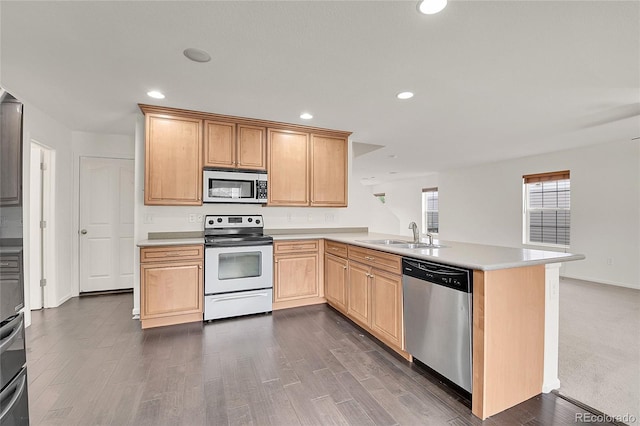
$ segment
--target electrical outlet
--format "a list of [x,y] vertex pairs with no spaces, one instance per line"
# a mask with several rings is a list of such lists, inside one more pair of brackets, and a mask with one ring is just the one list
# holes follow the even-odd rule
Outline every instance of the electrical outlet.
[[608,258],[606,259],[606,263],[608,266],[612,266],[613,264],[613,258]]
[[154,218],[152,214],[146,214],[144,218],[144,223],[147,224],[152,224],[154,222]]
[[334,222],[335,218],[333,213],[326,213],[325,216],[325,222]]
[[313,219],[313,217],[311,213],[310,212],[307,216],[307,219],[310,223]]
[[203,222],[204,216],[203,214],[198,214],[196,217],[196,221],[197,223],[201,223]]
[[190,214],[189,213],[188,218],[189,223],[195,223],[197,219],[197,215],[195,214]]
[[289,223],[292,222],[292,217],[291,213],[287,213],[286,216],[287,223],[288,221]]

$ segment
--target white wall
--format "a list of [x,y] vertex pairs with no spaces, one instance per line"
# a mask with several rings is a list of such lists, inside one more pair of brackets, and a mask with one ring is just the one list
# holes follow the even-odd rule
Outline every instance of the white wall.
[[[79,229],[79,219],[80,183],[79,179],[80,167],[80,157],[87,157],[111,158],[126,159],[134,159],[134,135],[95,134],[95,133],[80,132],[73,131],[71,137],[71,144],[73,164],[73,210],[72,225],[74,232],[72,242],[72,295],[76,297],[79,293],[79,237],[77,231]],[[133,199],[129,201],[133,204]]]
[[[28,103],[24,101],[23,132],[23,142],[25,149],[23,157],[23,220],[25,224],[29,223],[30,211],[30,145],[33,141],[52,149],[55,159],[55,169],[53,169],[54,203],[53,215],[49,218],[47,232],[55,243],[55,248],[49,261],[47,284],[45,291],[45,307],[57,307],[72,296],[72,207],[73,182],[71,146],[71,131],[39,110]],[[24,253],[30,253],[30,227],[24,226]],[[25,285],[29,284],[31,279],[39,279],[30,276],[30,261],[29,256],[25,254]],[[19,94],[15,95],[20,99]]]
[[398,219],[394,221],[374,219],[371,229],[377,232],[388,233],[398,235],[413,236],[412,231],[407,227],[411,221],[416,222],[422,233],[424,233],[422,226],[422,189],[427,188],[438,187],[438,174],[431,174],[425,176],[408,179],[397,180],[371,187],[372,193],[385,193],[385,201],[384,206]]
[[[143,189],[144,185],[144,116],[139,113],[136,123],[135,150],[135,241],[145,240],[150,232],[202,231],[203,223],[189,223],[189,214],[263,214],[265,227],[269,229],[312,228],[369,227],[373,217],[377,217],[380,222],[397,222],[396,218],[380,206],[379,201],[372,196],[369,190],[353,179],[349,180],[349,199],[347,208],[336,208],[264,207],[256,205],[208,204],[201,206],[184,207],[170,206],[145,206]],[[139,314],[139,269],[136,267],[134,279],[134,315]],[[136,250],[135,264],[139,264],[139,250]],[[349,176],[351,176],[351,160],[349,160]],[[349,157],[351,159],[351,143]]]
[[[522,205],[523,199],[522,176],[528,174],[569,169],[571,173],[571,244],[568,252],[586,254],[586,260],[565,263],[561,272],[563,276],[635,288],[640,288],[640,167],[640,143],[623,141],[599,145],[442,172],[432,186],[439,187],[440,239],[516,247],[526,247],[522,242]],[[374,192],[385,192],[389,207],[401,220],[401,229],[409,216],[417,218],[421,210],[419,189],[424,185],[417,180],[413,182],[397,181],[373,187]]]

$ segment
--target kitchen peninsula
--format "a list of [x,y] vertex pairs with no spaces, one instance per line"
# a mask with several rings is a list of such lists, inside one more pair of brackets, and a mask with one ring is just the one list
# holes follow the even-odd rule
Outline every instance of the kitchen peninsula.
[[[449,241],[438,241],[439,248],[408,249],[372,243],[372,240],[408,240],[407,237],[364,232],[347,233],[329,232],[318,229],[301,233],[291,230],[267,230],[273,237],[276,245],[280,242],[302,242],[313,240],[318,242],[318,292],[305,303],[305,298],[301,297],[286,307],[327,302],[405,358],[412,359],[404,350],[404,326],[402,316],[401,270],[399,264],[402,257],[409,257],[473,269],[473,376],[472,413],[483,420],[543,392],[548,392],[559,387],[557,371],[558,357],[558,292],[560,263],[584,259],[584,255],[537,250],[492,246]],[[382,277],[380,297],[372,303],[369,289],[362,290],[369,296],[369,301],[351,310],[348,303],[358,301],[348,296],[355,291],[350,289],[349,273],[356,275],[363,267],[368,277],[376,275]],[[150,240],[139,242],[140,247],[158,245],[184,244],[184,240]],[[342,297],[331,297],[336,290]],[[277,279],[274,283],[274,294],[277,290]],[[376,317],[376,308],[379,308],[380,317]]]

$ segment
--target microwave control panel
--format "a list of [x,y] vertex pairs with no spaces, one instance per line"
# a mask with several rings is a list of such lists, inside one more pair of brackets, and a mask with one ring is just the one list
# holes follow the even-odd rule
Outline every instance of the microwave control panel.
[[259,199],[267,199],[267,181],[259,180],[257,181],[256,182],[256,198]]

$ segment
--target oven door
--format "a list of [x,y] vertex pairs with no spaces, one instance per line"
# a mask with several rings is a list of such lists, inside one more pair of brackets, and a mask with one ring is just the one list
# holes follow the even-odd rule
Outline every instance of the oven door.
[[205,247],[205,294],[214,294],[259,289],[273,288],[273,245],[261,245],[259,246],[229,247]]

